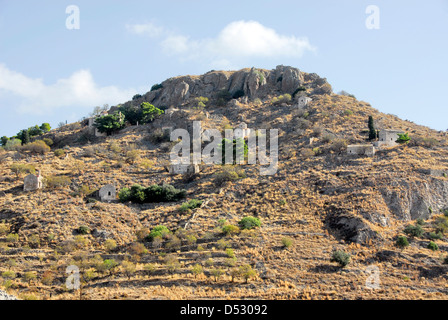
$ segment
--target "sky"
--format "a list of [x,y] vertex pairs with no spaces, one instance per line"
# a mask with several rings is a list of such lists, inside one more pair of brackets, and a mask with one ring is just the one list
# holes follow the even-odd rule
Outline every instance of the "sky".
[[95,106],[116,105],[130,100],[133,95],[146,93],[155,84],[178,75],[199,75],[212,70],[237,70],[248,67],[273,69],[278,65],[286,65],[327,78],[335,93],[344,90],[369,103],[378,110],[439,130],[448,129],[448,108],[446,96],[448,85],[448,0],[416,1],[388,0],[324,0],[316,1],[260,0],[254,1],[168,0],[164,1],[110,0],[106,1],[62,0],[0,0],[0,136],[13,136],[23,129],[48,121],[55,128],[59,122],[75,122],[88,115]]

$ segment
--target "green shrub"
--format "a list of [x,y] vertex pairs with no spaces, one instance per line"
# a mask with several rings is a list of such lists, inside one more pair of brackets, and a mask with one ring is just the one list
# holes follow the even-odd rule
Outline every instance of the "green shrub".
[[7,242],[12,243],[17,243],[19,238],[18,234],[15,234],[11,233],[7,235],[6,240]]
[[101,133],[106,133],[107,135],[111,135],[111,134],[120,130],[125,127],[125,117],[121,112],[117,112],[113,114],[109,114],[101,117],[97,117],[95,120],[94,125],[98,130]]
[[35,174],[36,171],[34,166],[30,164],[14,163],[10,166],[11,171],[16,175],[16,178],[18,178],[22,175],[27,173],[31,174]]
[[163,86],[162,84],[156,84],[152,86],[150,91],[155,91],[160,89],[164,87]]
[[235,256],[234,250],[231,248],[227,248],[226,251],[226,255],[230,258],[234,258]]
[[50,151],[50,147],[42,140],[38,140],[31,143],[25,144],[27,145],[22,146],[22,150],[24,151],[28,151],[32,153],[40,154],[44,154]]
[[243,169],[235,167],[228,165],[222,167],[221,171],[215,174],[214,177],[214,181],[217,186],[220,186],[229,181],[234,181],[238,180],[243,179],[247,176],[246,175]]
[[408,133],[403,133],[405,134],[398,134],[398,140],[397,138],[396,143],[403,144],[404,144],[408,143],[411,139],[408,135]]
[[203,201],[195,199],[191,199],[190,201],[184,203],[179,207],[179,211],[182,213],[188,213],[202,205]]
[[286,238],[286,237],[282,239],[282,243],[285,248],[287,248],[291,247],[292,243],[293,243],[292,239],[288,238]]
[[23,142],[19,139],[13,138],[15,139],[8,140],[4,146],[4,149],[7,151],[16,151],[21,147],[22,143]]
[[448,217],[446,216],[440,216],[438,217],[437,217],[434,223],[435,223],[436,228],[436,232],[439,233],[445,234],[448,230]]
[[238,223],[241,229],[250,229],[261,226],[261,222],[258,218],[250,216],[249,216],[241,219]]
[[6,271],[2,273],[2,277],[5,279],[9,279],[10,280],[16,278],[16,273],[12,271]]
[[131,193],[130,189],[128,188],[125,188],[121,189],[118,196],[120,201],[124,203],[125,202],[130,201]]
[[117,248],[117,244],[115,240],[113,239],[108,239],[104,242],[104,246],[108,252],[112,252],[113,251]]
[[439,250],[439,248],[437,244],[435,242],[431,241],[430,241],[427,247],[429,249],[433,251],[435,251]]
[[90,233],[90,231],[89,227],[85,226],[80,226],[77,230],[78,233],[84,235],[85,235]]
[[61,149],[58,149],[54,151],[54,155],[57,157],[61,157],[65,156],[66,153],[65,150]]
[[443,234],[440,232],[436,233],[434,232],[430,232],[429,235],[430,238],[434,240],[439,240],[443,239]]
[[47,188],[52,189],[62,188],[70,185],[72,182],[70,178],[66,176],[49,176],[45,178]]
[[331,262],[335,262],[339,264],[339,266],[343,268],[343,267],[347,266],[350,262],[350,254],[340,250],[337,250],[333,252],[330,260]]
[[397,239],[396,244],[399,248],[403,249],[408,246],[409,246],[409,243],[407,237],[403,236],[399,236]]
[[416,224],[422,226],[423,226],[427,223],[423,220],[425,219],[420,218],[418,220],[417,218]]
[[53,144],[54,143],[52,139],[50,138],[43,138],[42,140],[49,146],[51,147]]
[[145,201],[150,203],[155,202],[169,202],[178,201],[186,197],[186,189],[177,189],[173,186],[165,184],[161,186],[157,185],[153,185],[145,189],[145,194],[146,196]]
[[246,284],[249,280],[257,275],[256,271],[249,265],[248,264],[240,267],[239,270],[238,274],[244,278],[246,282]]
[[191,270],[192,275],[193,273],[195,280],[197,276],[203,273],[203,269],[201,265],[197,264],[195,264],[191,269]]
[[166,227],[162,225],[157,225],[159,226],[154,227],[151,231],[147,237],[148,240],[152,240],[157,237],[163,238],[167,236],[169,234],[171,234],[171,231]]
[[405,227],[404,232],[406,234],[411,237],[420,237],[423,235],[424,231],[420,225],[409,225]]
[[231,235],[238,234],[240,230],[241,229],[237,226],[233,225],[226,225],[222,227],[222,232],[226,234],[227,235]]

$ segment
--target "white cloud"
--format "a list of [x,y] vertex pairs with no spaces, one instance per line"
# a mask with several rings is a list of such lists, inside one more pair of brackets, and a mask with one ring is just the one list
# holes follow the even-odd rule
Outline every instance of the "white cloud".
[[152,23],[147,23],[143,24],[126,25],[126,28],[129,32],[141,35],[147,35],[152,38],[154,38],[159,37],[165,33],[165,29]]
[[49,113],[66,108],[91,108],[97,105],[102,105],[107,103],[112,105],[129,100],[137,91],[133,89],[121,89],[114,86],[98,87],[94,80],[92,75],[89,70],[81,70],[74,73],[69,77],[64,79],[60,79],[55,83],[51,85],[45,85],[42,79],[32,79],[18,72],[9,69],[4,65],[0,63],[0,92],[10,93],[15,95],[19,105],[18,111],[22,113],[41,114]]
[[176,34],[153,24],[127,26],[128,30],[140,34],[163,36],[160,43],[163,50],[168,54],[180,56],[182,60],[198,60],[202,62],[207,61],[214,64],[223,65],[229,65],[233,64],[235,60],[239,60],[247,58],[301,58],[306,51],[314,52],[316,48],[310,44],[309,40],[305,37],[299,37],[292,35],[281,35],[271,28],[264,26],[258,22],[241,20],[230,23],[222,29],[216,37],[212,38],[196,39],[183,35]]

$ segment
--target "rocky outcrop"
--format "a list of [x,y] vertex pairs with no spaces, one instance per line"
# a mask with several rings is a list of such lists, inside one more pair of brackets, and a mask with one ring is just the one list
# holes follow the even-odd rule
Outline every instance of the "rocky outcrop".
[[395,180],[390,187],[385,187],[380,190],[382,196],[387,206],[392,214],[399,219],[406,221],[413,220],[420,218],[427,219],[434,213],[436,213],[448,206],[448,181],[441,179],[428,177],[427,179],[410,181],[406,179]]
[[2,290],[0,290],[0,300],[19,300],[14,296],[10,295],[4,291]]
[[189,99],[201,96],[209,98],[215,98],[221,92],[226,91],[231,96],[244,94],[248,99],[265,98],[282,94],[292,94],[301,86],[316,89],[320,92],[329,93],[325,89],[328,84],[326,80],[314,74],[309,75],[296,68],[281,65],[272,70],[257,69],[253,68],[230,72],[226,71],[212,71],[200,76],[184,76],[171,78],[161,83],[159,87],[147,93],[140,98],[126,103],[123,105],[137,105],[144,101],[149,102],[157,107],[172,107],[177,108],[189,102]]
[[338,238],[342,239],[349,242],[361,243],[365,243],[371,240],[378,239],[379,235],[371,229],[368,222],[364,218],[355,216],[343,208],[331,204],[327,209],[326,224],[330,232]]

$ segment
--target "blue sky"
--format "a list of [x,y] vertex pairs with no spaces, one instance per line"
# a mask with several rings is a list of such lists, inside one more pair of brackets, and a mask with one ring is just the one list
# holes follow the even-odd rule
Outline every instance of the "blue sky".
[[[378,109],[435,129],[444,130],[448,128],[448,112],[446,94],[448,86],[448,0],[434,0],[430,2],[404,1],[355,0],[289,1],[285,0],[267,1],[209,1],[202,0],[180,1],[124,1],[0,0],[0,135],[12,136],[22,129],[48,121],[55,128],[60,121],[74,122],[87,115],[95,106],[105,104],[114,105],[129,100],[136,93],[145,93],[154,84],[174,76],[190,74],[202,74],[210,70],[229,70],[251,67],[272,69],[281,64],[294,66],[306,72],[314,72],[328,79],[335,92],[345,90]],[[76,5],[80,11],[80,29],[70,30],[66,26],[66,7]],[[379,29],[367,29],[366,24],[368,5],[375,5],[379,10]]]

